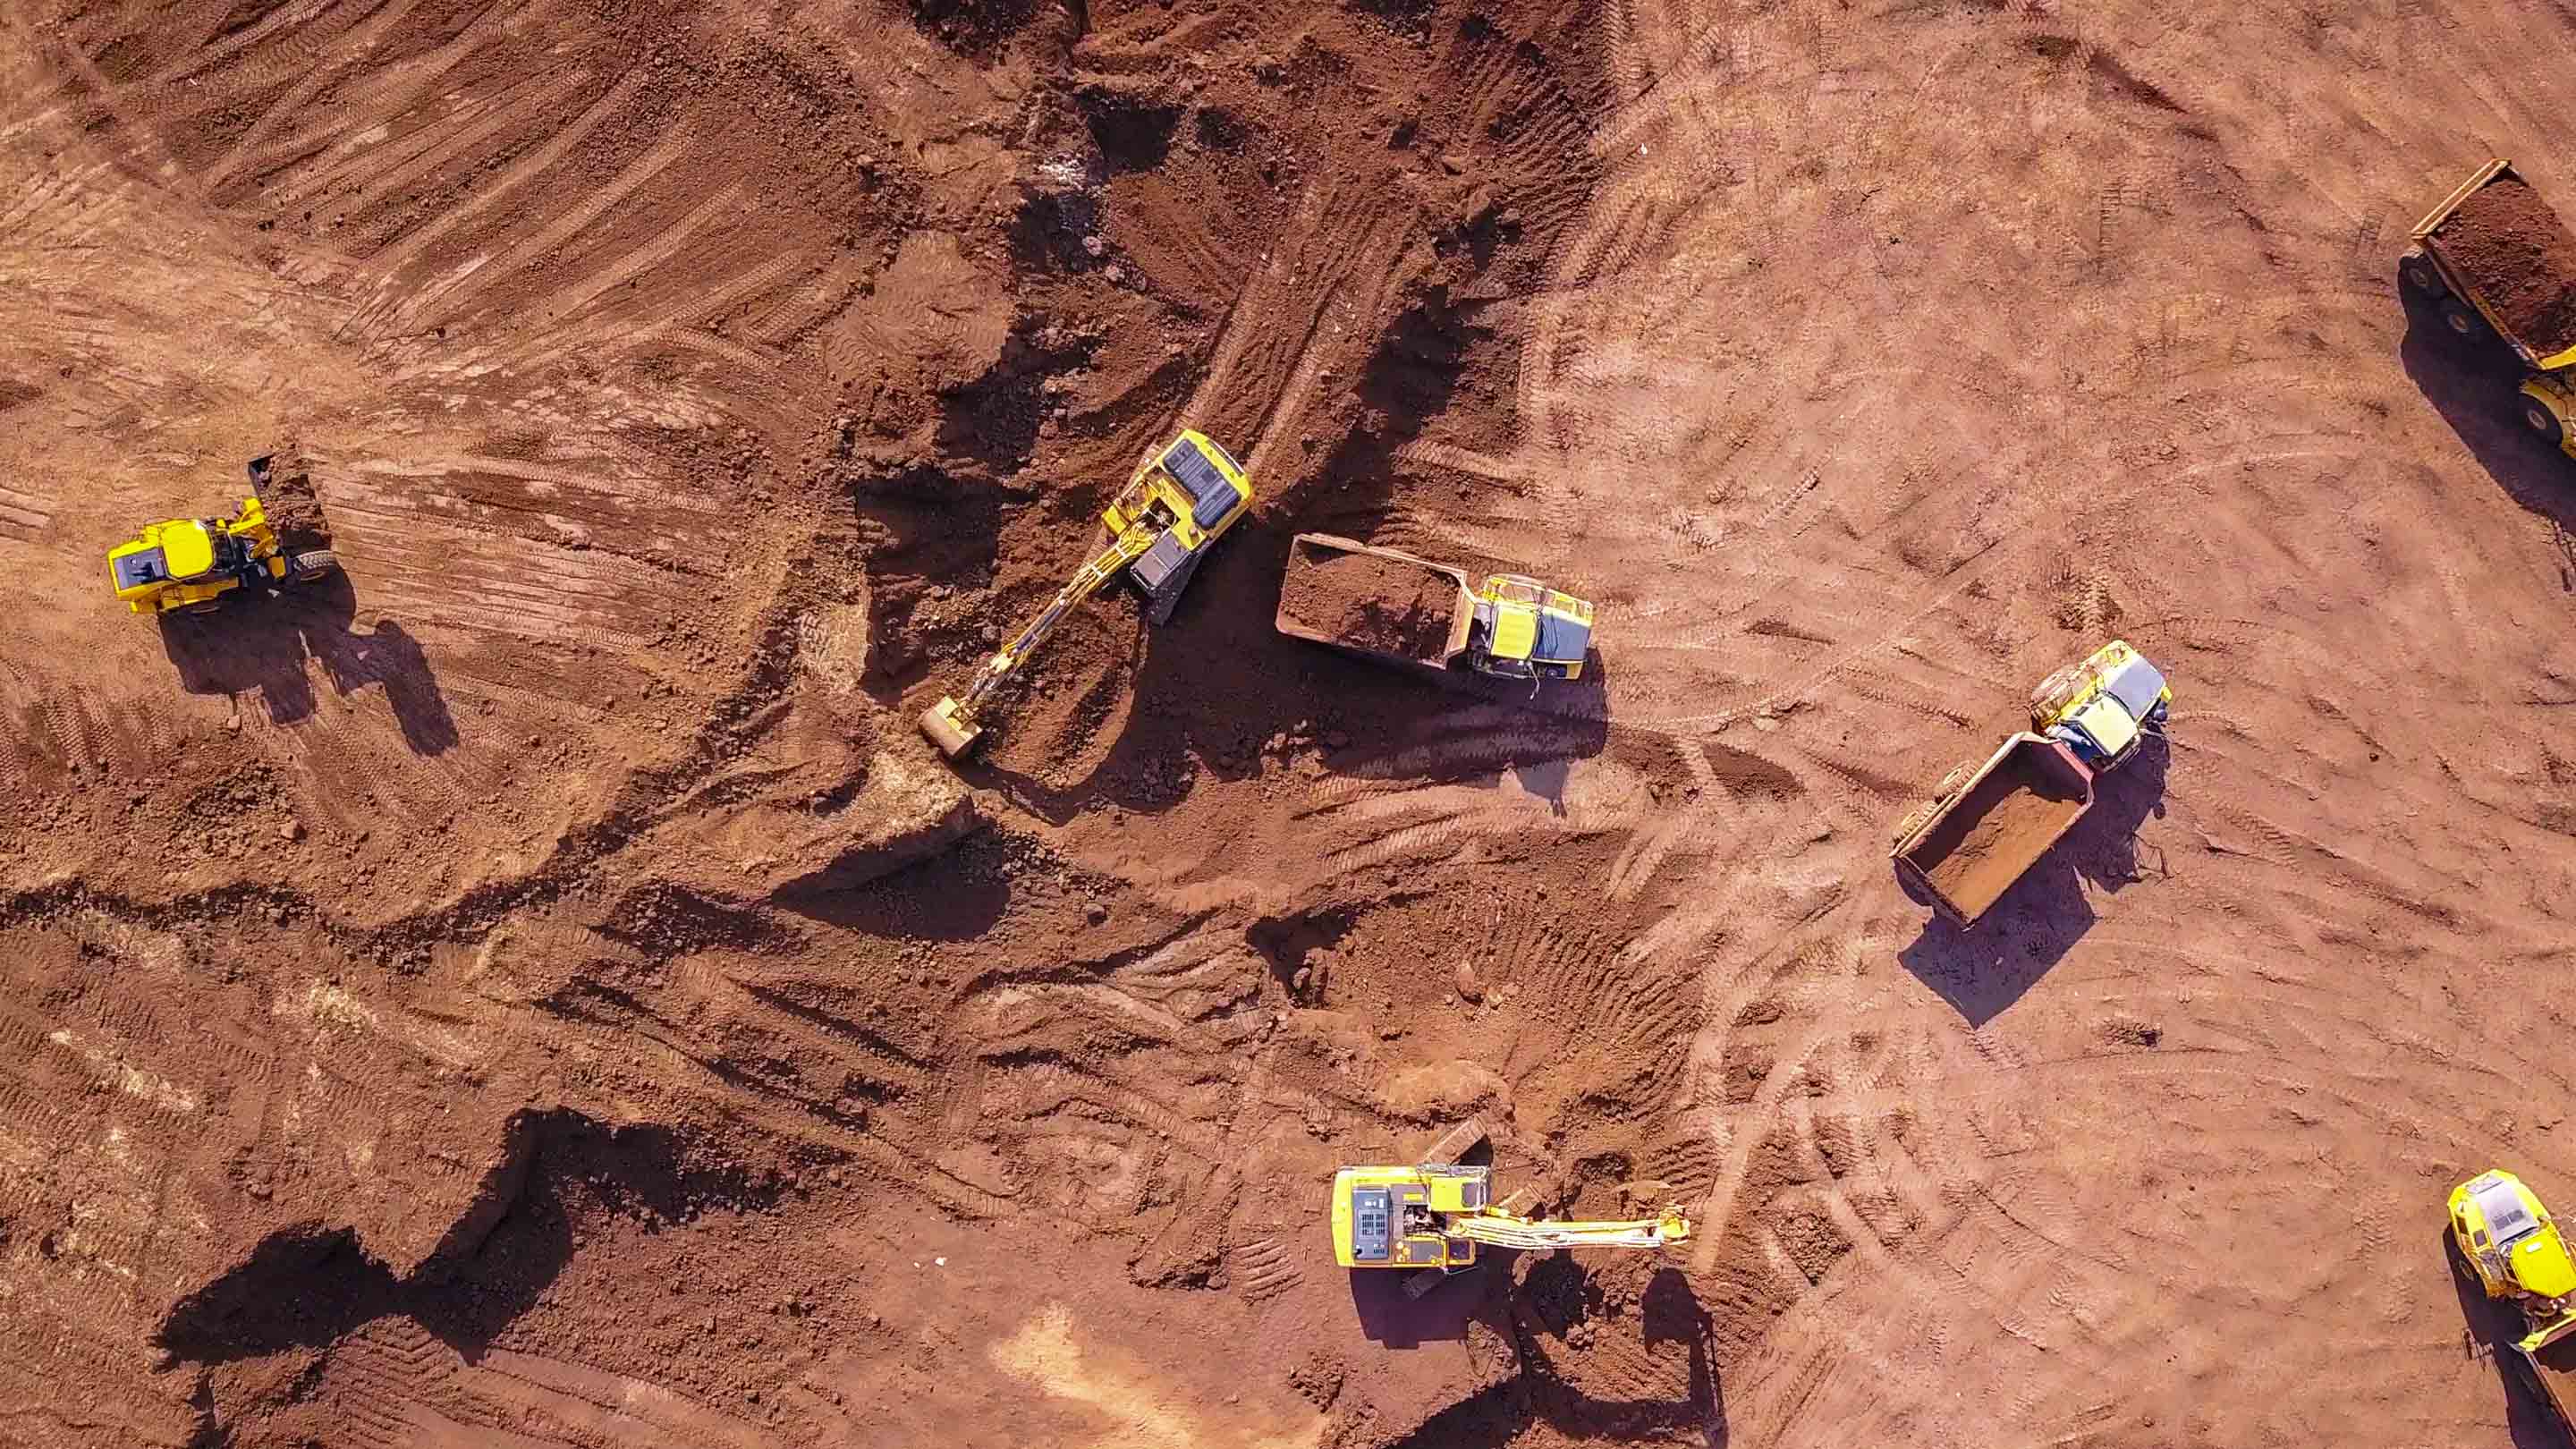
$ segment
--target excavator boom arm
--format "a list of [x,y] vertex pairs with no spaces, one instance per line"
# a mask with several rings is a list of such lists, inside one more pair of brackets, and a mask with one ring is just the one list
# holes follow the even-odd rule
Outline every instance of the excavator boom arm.
[[1614,1221],[1539,1221],[1490,1212],[1453,1217],[1446,1226],[1450,1234],[1490,1246],[1534,1250],[1574,1247],[1631,1247],[1652,1248],[1687,1240],[1691,1230],[1688,1220],[1677,1211],[1667,1211],[1658,1218]]
[[1150,548],[1158,535],[1154,529],[1140,525],[1127,528],[1070,579],[1053,600],[988,661],[987,666],[959,702],[961,710],[969,713],[986,701],[1026,660],[1074,608],[1103,587]]

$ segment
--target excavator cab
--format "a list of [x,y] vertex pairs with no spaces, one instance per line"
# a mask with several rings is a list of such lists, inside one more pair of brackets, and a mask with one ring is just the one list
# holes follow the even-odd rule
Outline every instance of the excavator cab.
[[1448,1216],[1482,1211],[1490,1199],[1491,1171],[1488,1167],[1427,1166],[1349,1167],[1337,1172],[1332,1189],[1332,1220],[1337,1265],[1349,1268],[1435,1269],[1450,1273],[1475,1264],[1478,1244],[1445,1230]]
[[1103,513],[1105,533],[1113,540],[1139,527],[1160,531],[1127,571],[1147,600],[1150,622],[1165,623],[1210,544],[1248,511],[1253,491],[1240,466],[1220,445],[1196,430],[1183,430],[1173,442],[1149,457]]

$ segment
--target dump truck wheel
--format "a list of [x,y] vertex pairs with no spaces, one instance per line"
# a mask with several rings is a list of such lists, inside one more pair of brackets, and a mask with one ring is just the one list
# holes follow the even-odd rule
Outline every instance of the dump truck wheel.
[[1939,802],[1935,800],[1923,803],[1903,817],[1890,832],[1889,847],[1892,852],[1927,822],[1938,809]]
[[2455,335],[2467,339],[2482,338],[2488,330],[2482,318],[2473,310],[2455,298],[2444,303],[2441,309],[2444,322]]
[[2539,400],[2526,395],[2523,400],[2523,417],[2528,427],[2552,446],[2563,448],[2565,440],[2564,427],[2556,412]]
[[290,564],[296,578],[301,581],[313,581],[339,569],[340,565],[333,550],[310,550],[294,556]]
[[2440,300],[2449,294],[2438,269],[2421,251],[2410,251],[2404,258],[2401,265],[2401,276],[2409,286],[2428,299]]

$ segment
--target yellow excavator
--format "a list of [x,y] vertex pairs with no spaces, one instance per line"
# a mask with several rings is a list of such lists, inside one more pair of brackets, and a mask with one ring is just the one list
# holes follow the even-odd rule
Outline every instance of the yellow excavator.
[[1405,1286],[1408,1296],[1420,1297],[1446,1277],[1476,1265],[1480,1246],[1530,1250],[1582,1247],[1658,1248],[1688,1240],[1692,1224],[1677,1208],[1669,1205],[1653,1218],[1585,1221],[1534,1220],[1522,1214],[1526,1191],[1497,1204],[1493,1201],[1491,1166],[1458,1164],[1455,1159],[1485,1137],[1481,1123],[1472,1121],[1450,1131],[1417,1165],[1344,1167],[1334,1175],[1330,1209],[1336,1263],[1344,1268],[1417,1270]]
[[983,731],[982,714],[1001,687],[1076,606],[1126,572],[1145,595],[1148,620],[1158,625],[1168,620],[1181,592],[1216,539],[1248,511],[1254,492],[1241,467],[1224,449],[1200,432],[1185,429],[1171,442],[1150,452],[1102,515],[1105,543],[1041,611],[996,653],[961,696],[948,696],[918,717],[918,728],[952,761],[970,749]]

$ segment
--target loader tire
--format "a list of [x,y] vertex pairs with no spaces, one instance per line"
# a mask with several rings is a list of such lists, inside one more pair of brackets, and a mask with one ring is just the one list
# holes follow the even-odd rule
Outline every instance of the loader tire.
[[2410,250],[2404,257],[2401,264],[2401,276],[2408,286],[2426,299],[2438,301],[2448,296],[2448,289],[2437,267],[2419,250]]
[[2554,448],[2563,448],[2565,444],[2564,427],[2556,413],[2538,399],[2526,395],[2522,399],[2523,419],[2530,429]]
[[335,551],[324,549],[308,551],[295,555],[290,562],[296,580],[310,582],[338,570],[340,566]]

